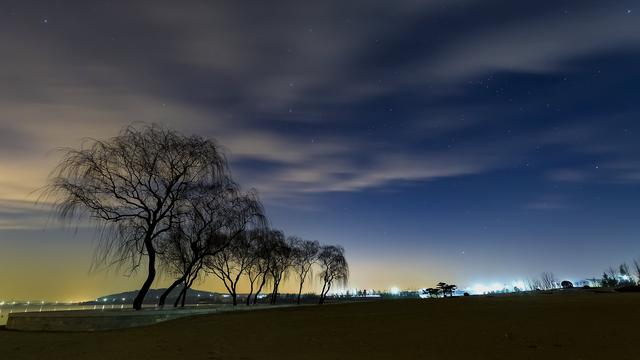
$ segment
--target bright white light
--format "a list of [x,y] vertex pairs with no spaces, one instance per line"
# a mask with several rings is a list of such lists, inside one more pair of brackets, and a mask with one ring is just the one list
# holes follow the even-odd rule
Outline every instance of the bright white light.
[[516,287],[521,290],[523,290],[527,287],[526,286],[523,280],[517,280],[512,283],[513,287],[516,288]]
[[390,294],[396,296],[394,295],[399,295],[400,293],[400,291],[398,287],[391,287],[390,290]]
[[475,284],[469,288],[466,289],[473,294],[484,294],[492,292],[496,292],[505,290],[506,286],[505,285],[497,282],[493,282],[495,283],[488,285],[477,283],[479,284]]

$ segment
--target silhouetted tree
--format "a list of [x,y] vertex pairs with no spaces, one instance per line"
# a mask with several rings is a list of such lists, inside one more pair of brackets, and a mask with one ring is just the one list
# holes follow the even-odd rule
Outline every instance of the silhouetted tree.
[[169,232],[174,226],[180,205],[193,185],[216,183],[227,174],[225,159],[213,141],[199,136],[185,136],[177,132],[154,125],[144,125],[138,128],[131,126],[123,128],[117,136],[107,140],[88,139],[79,149],[66,149],[64,156],[52,173],[49,182],[43,193],[44,198],[52,199],[59,215],[64,218],[82,218],[86,215],[103,230],[97,250],[94,265],[105,263],[120,266],[128,263],[130,272],[137,271],[144,258],[147,263],[147,276],[133,303],[134,309],[141,309],[144,298],[155,278],[156,268],[157,244],[162,235]]
[[175,228],[169,232],[169,236],[163,239],[160,246],[163,250],[160,254],[161,266],[166,272],[176,277],[174,281],[159,298],[158,306],[163,307],[169,293],[179,285],[183,283],[183,289],[175,302],[176,307],[182,294],[186,292],[186,284],[190,281],[186,278],[196,277],[201,268],[203,259],[211,252],[217,253],[218,249],[224,248],[226,242],[223,237],[217,236],[217,232],[222,229],[226,221],[225,217],[228,213],[229,207],[228,201],[230,197],[235,197],[237,190],[235,185],[230,181],[223,182],[206,188],[194,189],[186,201],[181,212],[181,216],[177,217]]
[[253,303],[256,304],[260,293],[271,277],[271,267],[274,266],[275,260],[276,248],[284,241],[284,234],[278,230],[269,230],[263,234],[264,238],[262,240],[260,250],[260,255],[255,263],[253,268],[252,266],[249,271],[255,271],[253,274],[256,279],[260,279],[260,284],[258,287],[254,296]]
[[272,283],[272,291],[270,300],[271,304],[276,304],[281,282],[285,277],[292,264],[293,258],[293,251],[290,245],[285,240],[284,236],[275,236],[270,248],[269,279]]
[[563,289],[567,289],[575,287],[571,281],[566,280],[561,282],[561,286]]
[[554,289],[558,287],[558,282],[554,274],[550,272],[543,272],[540,279],[541,281],[541,285],[543,290],[549,290]]
[[220,251],[216,254],[205,259],[205,266],[207,271],[213,274],[221,280],[232,298],[233,305],[237,306],[237,288],[241,278],[245,271],[250,268],[256,257],[256,253],[250,233],[244,232],[234,238],[227,247]]
[[640,263],[637,258],[634,261],[634,270],[637,284],[640,285]]
[[448,293],[450,297],[452,297],[454,292],[457,288],[457,285],[453,284],[448,284],[445,288],[444,290]]
[[619,265],[618,272],[618,286],[631,286],[635,285],[635,282],[633,278],[633,274],[628,264],[627,263],[623,263]]
[[527,280],[527,286],[529,290],[541,290],[544,288],[540,279],[535,277],[529,277]]
[[344,255],[344,250],[342,247],[329,245],[330,246],[322,246],[318,255],[318,259],[321,269],[320,277],[323,281],[323,286],[320,295],[319,304],[323,304],[334,282],[345,285],[347,283],[349,275],[349,269],[347,261]]
[[235,237],[247,231],[262,231],[266,226],[266,220],[263,214],[262,206],[254,192],[239,194],[235,184],[228,182],[215,187],[195,189],[194,194],[183,210],[178,227],[167,240],[166,250],[161,256],[163,263],[177,278],[161,296],[158,304],[162,306],[169,292],[179,284],[185,284],[178,298],[182,297],[183,304],[186,296],[186,292],[196,279],[207,257],[215,256],[233,242]]
[[614,287],[618,285],[618,280],[614,277],[616,276],[606,272],[604,272],[601,280],[600,281],[601,286],[604,287]]
[[313,265],[317,261],[317,257],[320,250],[320,244],[316,241],[303,240],[292,236],[289,240],[289,244],[292,249],[292,269],[297,273],[299,280],[299,289],[297,299],[297,304],[300,304],[303,286],[307,277],[312,270]]
[[444,297],[448,296],[446,295],[453,296],[453,292],[457,289],[457,286],[453,284],[448,284],[444,282],[439,282],[436,286],[441,294],[442,292],[443,297]]
[[[247,307],[251,304],[253,292],[259,282],[262,287],[266,281],[265,277],[268,271],[268,244],[265,240],[270,230],[266,229],[258,232],[253,232],[250,237],[253,254],[253,259],[245,271],[249,284],[249,291],[247,295],[246,302]],[[254,304],[258,300],[254,299]]]
[[427,294],[431,297],[438,297],[440,293],[440,289],[434,288],[427,288],[423,290],[424,295],[425,294]]

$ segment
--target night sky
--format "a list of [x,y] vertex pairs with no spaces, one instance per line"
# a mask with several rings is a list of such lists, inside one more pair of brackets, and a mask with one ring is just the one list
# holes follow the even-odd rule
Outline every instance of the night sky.
[[[510,283],[549,270],[560,278],[576,280],[600,274],[606,267],[640,256],[640,66],[640,7],[636,1],[474,1],[470,0],[380,1],[0,1],[0,298],[88,299],[109,292],[138,288],[141,277],[128,278],[113,272],[88,273],[95,234],[88,228],[63,226],[49,217],[47,206],[34,206],[35,194],[60,156],[54,149],[64,146],[78,147],[84,137],[104,138],[115,135],[120,127],[137,121],[161,123],[189,134],[196,133],[217,139],[226,149],[233,173],[244,188],[258,188],[274,227],[305,238],[344,245],[351,265],[351,288],[424,288],[438,281],[454,282],[462,288],[478,283]],[[210,280],[197,287],[210,290],[220,286]]]

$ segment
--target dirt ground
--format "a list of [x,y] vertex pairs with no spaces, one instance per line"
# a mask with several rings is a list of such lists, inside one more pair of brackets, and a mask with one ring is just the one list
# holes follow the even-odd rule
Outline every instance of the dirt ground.
[[640,294],[619,294],[573,293],[510,296],[412,300],[395,300],[230,313],[182,319],[142,328],[92,333],[28,333],[0,330],[0,359],[295,359],[617,359],[640,359]]

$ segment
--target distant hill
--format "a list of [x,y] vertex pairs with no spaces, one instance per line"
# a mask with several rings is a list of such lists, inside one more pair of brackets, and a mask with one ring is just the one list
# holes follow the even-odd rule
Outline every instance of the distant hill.
[[[105,295],[99,297],[95,300],[85,302],[84,304],[113,304],[132,303],[139,290],[137,290]],[[194,303],[207,303],[218,302],[222,296],[221,294],[201,290],[189,289],[187,292],[186,302],[191,304]],[[145,298],[145,304],[155,304],[166,288],[159,289],[150,289]],[[172,291],[167,298],[167,304],[173,303],[181,290],[179,287],[172,290]]]

